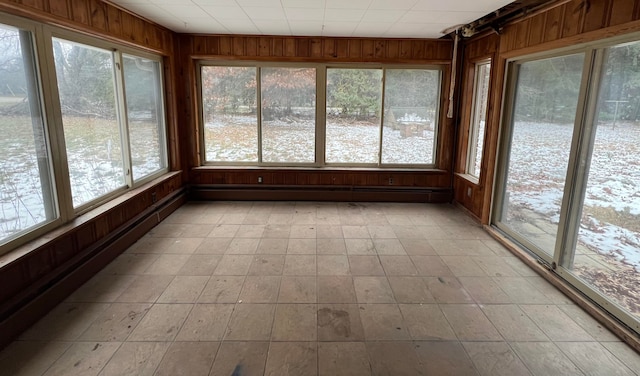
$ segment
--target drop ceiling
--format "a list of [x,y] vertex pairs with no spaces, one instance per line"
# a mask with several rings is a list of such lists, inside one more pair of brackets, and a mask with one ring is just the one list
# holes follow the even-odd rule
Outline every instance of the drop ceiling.
[[275,35],[408,38],[441,38],[444,30],[462,24],[470,23],[508,4],[511,0],[111,0],[111,2],[179,33]]

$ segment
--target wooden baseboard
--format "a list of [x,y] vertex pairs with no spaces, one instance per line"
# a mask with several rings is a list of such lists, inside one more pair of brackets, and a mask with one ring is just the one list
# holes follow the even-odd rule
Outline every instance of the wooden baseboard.
[[123,225],[96,244],[86,250],[71,262],[60,268],[56,269],[52,275],[22,292],[5,307],[4,318],[0,323],[0,349],[6,346],[68,296],[159,223],[175,210],[185,203],[187,198],[186,190],[181,189],[166,197]]
[[324,186],[292,186],[268,185],[257,187],[253,185],[210,185],[206,186],[196,185],[189,188],[189,198],[195,200],[246,200],[269,201],[334,201],[343,202],[347,201],[362,202],[411,202],[436,203],[451,202],[453,195],[452,189],[446,188],[383,187]]
[[485,229],[498,241],[502,244],[517,257],[546,280],[563,293],[605,327],[616,335],[636,351],[640,353],[640,335],[628,327],[595,303],[590,299],[539,262],[535,258],[494,228],[490,226],[485,226]]

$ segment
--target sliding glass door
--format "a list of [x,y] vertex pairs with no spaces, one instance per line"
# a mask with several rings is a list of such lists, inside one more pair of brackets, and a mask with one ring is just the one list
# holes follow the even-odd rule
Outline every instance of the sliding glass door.
[[514,240],[546,262],[555,272],[635,330],[640,330],[640,138],[640,42],[588,47],[563,55],[513,61],[509,63],[508,96],[501,149],[502,154],[494,204],[493,224]]

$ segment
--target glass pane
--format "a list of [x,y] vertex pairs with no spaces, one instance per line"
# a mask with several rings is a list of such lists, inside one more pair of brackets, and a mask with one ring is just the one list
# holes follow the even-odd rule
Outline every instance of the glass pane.
[[547,254],[553,255],[570,150],[580,86],[584,54],[573,55],[528,62],[520,64],[515,97],[511,140],[501,222],[534,244]]
[[437,124],[437,112],[440,87],[440,75],[438,70],[412,70],[388,69],[385,73],[385,95],[382,150],[382,163],[389,164],[434,164],[434,146]]
[[134,180],[139,180],[160,170],[167,166],[165,148],[165,132],[161,77],[159,62],[137,57],[123,55],[125,92],[128,120],[128,126],[132,163],[133,176]]
[[51,183],[49,153],[43,122],[30,33],[5,26],[0,24],[0,92],[0,185],[0,244],[26,230],[56,217]]
[[585,281],[640,319],[640,273],[640,177],[640,68],[637,63],[640,52],[640,42],[609,48],[606,54],[597,110],[596,134],[593,146],[574,262],[573,271]]
[[326,142],[326,163],[378,163],[380,142],[380,111],[382,92],[382,71],[374,69],[327,69]]
[[250,67],[237,67],[205,66],[201,69],[205,156],[205,160],[212,162],[258,162],[258,138],[256,68]]
[[291,163],[302,162],[313,163],[315,159],[315,109],[316,99],[315,94],[316,74],[314,68],[262,68],[261,72],[262,158],[263,162]]
[[485,131],[485,125],[487,113],[489,92],[489,87],[491,64],[489,63],[476,64],[475,75],[473,106],[469,134],[469,150],[467,168],[467,173],[475,177],[479,177],[480,171],[483,147]]
[[53,42],[56,72],[59,92],[67,156],[74,207],[79,206],[124,186],[125,185],[121,136],[115,101],[115,85],[112,52],[54,38]]

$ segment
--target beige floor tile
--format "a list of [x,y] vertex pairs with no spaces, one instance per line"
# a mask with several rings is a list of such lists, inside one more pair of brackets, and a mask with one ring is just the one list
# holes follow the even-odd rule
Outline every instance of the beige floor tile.
[[544,294],[549,301],[553,304],[562,305],[574,305],[574,302],[566,295],[559,290],[554,286],[539,275],[533,276],[527,276],[523,278],[533,286],[539,291]]
[[379,256],[380,261],[387,276],[414,276],[418,274],[417,270],[409,256]]
[[353,280],[351,276],[317,276],[317,285],[318,303],[356,303],[357,299],[353,283]]
[[182,375],[197,376],[206,376],[208,375],[214,360],[219,346],[219,342],[175,342],[170,345],[155,374],[157,376],[161,376],[165,375],[170,376]]
[[61,303],[21,335],[19,339],[28,340],[76,340],[111,304],[106,303]]
[[408,226],[413,225],[413,222],[412,222],[410,217],[405,214],[388,214],[384,215],[386,216],[388,223],[395,226],[399,225],[404,226]]
[[130,275],[118,275],[99,273],[81,286],[64,301],[69,302],[113,302],[131,285],[136,278],[136,276]]
[[290,235],[291,229],[291,224],[267,224],[262,237],[271,239],[272,238],[288,239]]
[[317,313],[318,327],[318,341],[364,341],[364,333],[360,318],[359,309],[358,305],[354,304],[319,304]]
[[208,237],[219,238],[233,238],[236,234],[240,228],[240,224],[224,224],[220,223],[213,227],[212,231],[208,235]]
[[441,256],[442,261],[444,262],[454,275],[458,277],[473,276],[477,276],[486,277],[487,275],[483,268],[482,268],[475,262],[473,257],[463,256]]
[[357,299],[359,303],[395,303],[395,299],[388,281],[386,277],[354,277],[353,280]]
[[256,252],[258,254],[273,254],[271,255],[281,254],[283,255],[287,253],[287,250],[289,239],[277,238],[264,238],[261,239]]
[[156,262],[160,255],[150,254],[144,254],[126,253],[126,252],[122,254],[103,269],[102,273],[105,274],[128,275],[139,275],[144,274],[144,271],[151,265]]
[[576,365],[587,375],[593,376],[600,375],[621,375],[630,376],[634,374],[631,370],[599,343],[595,342],[557,342],[556,344],[569,359]]
[[447,320],[437,304],[398,304],[412,340],[456,340],[457,338]]
[[476,257],[471,257],[475,262],[488,276],[501,277],[516,277],[520,275],[504,261],[504,257],[494,256],[480,256]]
[[220,255],[224,254],[227,249],[233,238],[231,237],[225,238],[218,237],[214,238],[205,238],[194,252],[194,254],[209,254]]
[[213,272],[222,258],[222,255],[202,254],[193,254],[189,258],[183,266],[177,273],[179,275],[202,276],[210,276]]
[[507,304],[512,303],[511,299],[491,277],[458,277],[458,279],[464,288],[473,298],[477,303],[484,304]]
[[116,302],[128,302],[132,303],[136,302],[143,303],[147,302],[151,303],[155,302],[162,293],[175,277],[166,275],[146,275],[142,276],[136,276],[135,279],[121,295],[115,299]]
[[519,376],[532,375],[519,358],[511,349],[508,344],[501,342],[464,342],[463,344],[474,364],[481,375],[492,376]]
[[573,320],[556,306],[550,305],[520,305],[521,309],[530,317],[552,341],[593,341],[593,338]]
[[516,257],[505,257],[504,262],[509,265],[512,269],[518,273],[518,275],[525,277],[531,277],[538,276],[538,273],[529,267],[522,261]]
[[439,256],[410,256],[420,276],[430,277],[453,276],[451,271],[442,260]]
[[457,278],[443,276],[441,277],[428,277],[424,278],[430,292],[438,303],[473,303],[474,301],[470,294],[463,287],[460,283]]
[[242,213],[230,212],[222,215],[222,216],[218,222],[219,223],[225,225],[235,224],[238,225],[242,224],[245,220],[247,216],[247,213]]
[[515,342],[510,344],[515,352],[532,373],[537,376],[557,375],[570,376],[579,376],[583,374],[558,348],[553,342]]
[[384,276],[384,270],[378,256],[353,256],[348,256],[351,274],[354,276]]
[[443,256],[494,256],[495,254],[480,240],[458,240],[462,238],[457,237],[451,237],[447,239],[435,240],[430,240],[428,241],[434,249],[438,255]]
[[[297,221],[294,219],[295,224],[291,226],[290,238],[303,239],[314,239],[317,237],[317,233],[316,226],[313,224],[299,224],[304,222]],[[315,215],[313,221],[315,223]]]
[[[316,239],[314,238],[310,239],[290,238],[288,242],[287,250],[287,254],[296,255],[316,255]],[[293,230],[292,233],[293,236]]]
[[405,251],[408,255],[417,256],[433,256],[437,255],[435,251],[431,246],[425,239],[413,239],[401,238],[400,241]]
[[149,275],[176,275],[188,260],[190,256],[189,254],[161,254],[144,272],[144,274]]
[[272,341],[317,341],[317,308],[316,304],[278,304],[276,308],[275,317],[271,338]]
[[253,260],[250,266],[248,273],[249,275],[278,276],[283,274],[285,255],[261,255],[263,254],[254,256]]
[[225,250],[225,255],[252,255],[256,253],[260,238],[234,238],[230,243],[226,251]]
[[262,237],[265,229],[266,225],[256,224],[244,224],[239,226],[239,228],[235,235],[236,238],[256,238],[258,239]]
[[578,306],[574,305],[558,305],[557,307],[570,317],[583,329],[597,341],[604,342],[617,342],[621,340]]
[[5,375],[22,376],[40,375],[46,371],[72,344],[71,342],[27,341],[14,341],[3,350],[0,354],[0,368]]
[[177,341],[218,341],[222,340],[230,317],[234,308],[234,304],[195,304],[190,313],[175,339]]
[[369,355],[373,375],[415,376],[424,374],[421,369],[421,365],[415,352],[412,343],[403,341],[404,342],[367,342],[366,345]]
[[373,239],[374,246],[378,255],[407,255],[407,254],[402,245],[398,239]]
[[176,276],[158,299],[157,303],[191,303],[196,302],[205,286],[210,278],[209,276]]
[[148,376],[152,376],[170,345],[170,342],[125,342],[117,351],[101,372],[99,376],[120,376],[125,375]]
[[362,238],[360,239],[345,239],[346,250],[348,255],[369,256],[376,256],[376,250],[373,241],[370,239]]
[[316,303],[317,299],[316,278],[308,276],[284,276],[281,281],[278,298],[278,303]]
[[478,374],[476,370],[462,345],[456,341],[427,341],[421,342],[415,341],[415,350],[422,365],[422,369],[425,375],[452,376],[477,376]]
[[448,304],[444,304],[439,306],[459,339],[463,341],[501,341],[502,337],[494,326],[487,318],[483,312],[477,305]]
[[640,356],[630,347],[626,344],[622,342],[602,342],[601,344],[621,361],[630,369],[635,373],[640,375]]
[[233,312],[225,334],[225,340],[238,340],[265,341],[270,339],[273,320],[275,312],[276,304],[237,304]]
[[341,226],[337,225],[321,224],[321,219],[316,227],[316,235],[318,239],[324,238],[333,239],[342,239],[344,238]]
[[549,339],[535,323],[525,314],[519,306],[508,304],[500,305],[484,305],[481,307],[488,318],[498,330],[506,341],[548,341]]
[[183,237],[179,238],[176,238],[168,245],[164,251],[164,253],[169,254],[193,254],[198,247],[200,246],[204,239],[202,238],[192,238]]
[[434,303],[435,299],[429,290],[423,278],[419,277],[390,276],[388,279],[396,301],[399,303]]
[[209,376],[250,375],[262,375],[264,372],[265,364],[269,346],[269,342],[230,342],[226,341],[221,344]]
[[278,298],[278,294],[280,286],[280,281],[281,277],[277,276],[247,276],[238,299],[244,303],[276,303]]
[[344,238],[318,238],[316,241],[316,251],[318,255],[346,255],[347,253],[345,242]]
[[130,335],[127,340],[130,341],[169,341],[173,340],[182,326],[192,308],[192,304],[155,304],[149,310]]
[[244,282],[245,276],[212,276],[204,288],[198,299],[198,303],[236,303]]
[[283,275],[287,275],[291,276],[294,275],[305,276],[303,275],[309,276],[311,275],[315,276],[317,271],[316,262],[316,255],[291,255],[287,254],[285,258],[285,263],[283,273]]
[[317,363],[317,342],[271,342],[268,353],[264,375],[267,376],[298,376],[302,375],[309,376],[317,375],[318,370]]
[[359,307],[361,320],[365,335],[366,341],[389,340],[410,340],[410,336],[400,310],[396,304],[361,304]]
[[494,281],[501,287],[510,298],[513,303],[520,304],[545,304],[552,303],[546,296],[537,289],[523,277],[493,277]]
[[372,239],[396,239],[397,237],[395,233],[391,227],[387,225],[368,225],[367,227],[369,234]]
[[370,235],[368,230],[366,226],[360,225],[342,225],[343,237],[346,239],[369,239]]
[[292,225],[293,221],[293,214],[291,213],[271,213],[268,220],[268,225]]
[[392,229],[396,235],[398,239],[408,240],[409,239],[418,239],[422,241],[425,241],[427,235],[422,227],[416,226],[409,223],[404,225],[400,224],[392,224]]
[[318,275],[350,275],[349,261],[346,255],[317,255],[317,269]]
[[246,275],[249,269],[250,265],[253,260],[253,256],[249,255],[224,255],[220,261],[213,274],[214,275]]
[[120,346],[120,342],[76,342],[43,374],[47,376],[66,376],[79,375],[86,376],[97,375]]
[[151,307],[151,303],[114,303],[99,315],[96,319],[79,338],[79,340],[86,341],[103,341],[101,342],[125,341],[128,336],[133,330]]
[[364,342],[322,342],[318,344],[318,370],[320,376],[362,376],[371,375],[371,368],[366,347]]
[[243,221],[242,225],[259,225],[266,226],[270,215],[270,211],[258,211],[256,212],[249,212],[248,214]]
[[167,249],[171,246],[176,239],[175,237],[154,237],[148,234],[141,238],[135,243],[131,246],[128,252],[135,253],[154,253],[156,254],[165,253]]

